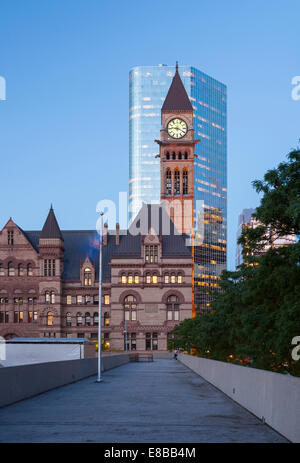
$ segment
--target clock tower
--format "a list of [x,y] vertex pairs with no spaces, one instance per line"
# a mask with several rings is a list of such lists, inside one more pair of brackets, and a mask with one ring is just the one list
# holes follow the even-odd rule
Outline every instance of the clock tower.
[[160,151],[159,155],[160,159],[161,185],[161,200],[165,205],[171,217],[178,232],[181,233],[191,234],[193,229],[194,201],[194,156],[194,147],[199,140],[194,140],[193,117],[193,108],[183,84],[178,71],[178,65],[176,62],[176,71],[171,85],[161,110],[161,119],[162,127],[160,133],[160,140],[154,140],[160,145]]

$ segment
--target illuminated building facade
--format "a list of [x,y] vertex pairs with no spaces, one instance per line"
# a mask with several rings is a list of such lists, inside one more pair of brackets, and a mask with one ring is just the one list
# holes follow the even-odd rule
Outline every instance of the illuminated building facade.
[[[226,269],[227,241],[227,105],[226,86],[192,66],[179,66],[179,73],[193,108],[193,122],[194,136],[201,141],[195,146],[194,177],[194,194],[195,208],[197,212],[197,201],[203,201],[204,215],[204,234],[195,236],[194,261],[195,310],[204,310],[209,309],[210,296],[208,290],[218,290],[218,280],[222,270]],[[154,140],[160,138],[161,120],[161,109],[175,73],[175,66],[160,65],[156,66],[137,66],[131,69],[129,77],[129,220],[132,221],[144,203],[159,202],[161,194],[160,161],[156,156],[159,152]]]

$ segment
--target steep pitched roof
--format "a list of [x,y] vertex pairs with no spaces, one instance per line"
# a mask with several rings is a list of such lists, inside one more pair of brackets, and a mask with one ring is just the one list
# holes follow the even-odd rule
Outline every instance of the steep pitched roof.
[[[63,281],[80,281],[80,264],[88,257],[93,264],[95,269],[95,280],[99,282],[99,233],[95,230],[69,230],[61,232],[64,242],[64,271],[62,277]],[[142,222],[147,216],[146,234],[151,227],[156,233],[162,237],[162,257],[183,258],[192,256],[191,248],[186,245],[186,236],[176,234],[172,221],[160,205],[148,205],[144,204],[138,215],[138,221]],[[111,273],[110,262],[113,257],[121,257],[136,258],[141,257],[141,251],[143,228],[139,234],[131,234],[129,230],[120,231],[120,240],[119,245],[116,245],[116,239],[113,233],[108,232],[107,239],[107,245],[102,247],[103,251],[102,263],[103,265],[103,281],[110,281]],[[38,251],[38,245],[41,235],[41,231],[24,231],[25,235],[35,249]],[[165,222],[170,222],[170,232],[164,230]],[[158,214],[159,220],[152,220]]]
[[58,238],[62,240],[63,240],[63,237],[61,232],[56,218],[51,204],[50,210],[49,212],[46,220],[41,233],[40,238]]
[[193,111],[193,108],[186,91],[178,71],[178,65],[176,65],[176,71],[174,76],[170,87],[165,100],[162,107],[162,111]]

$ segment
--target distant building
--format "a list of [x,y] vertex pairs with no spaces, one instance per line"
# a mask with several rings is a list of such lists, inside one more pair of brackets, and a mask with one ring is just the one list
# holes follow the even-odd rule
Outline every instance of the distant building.
[[[256,209],[244,209],[239,216],[238,225],[237,239],[239,238],[244,228],[255,228],[260,225],[260,222],[252,215],[256,213]],[[270,231],[270,237],[268,241],[260,252],[262,254],[272,247],[274,248],[278,247],[285,246],[296,243],[296,237],[293,235],[278,237],[275,231]],[[237,244],[236,253],[236,266],[243,264],[242,246],[239,244]]]
[[[204,201],[204,233],[194,238],[200,243],[194,250],[194,293],[196,310],[208,309],[211,298],[207,290],[218,290],[218,281],[221,273],[226,267],[227,245],[227,90],[225,85],[194,67],[188,66],[178,66],[176,82],[180,80],[185,88],[190,107],[193,111],[192,124],[195,139],[201,140],[194,148],[193,189],[194,201]],[[129,76],[129,218],[131,222],[138,213],[143,203],[159,202],[164,191],[160,191],[161,183],[161,162],[156,157],[158,150],[154,140],[159,138],[162,127],[161,110],[176,74],[174,66],[158,65],[156,66],[136,66],[131,69]]]

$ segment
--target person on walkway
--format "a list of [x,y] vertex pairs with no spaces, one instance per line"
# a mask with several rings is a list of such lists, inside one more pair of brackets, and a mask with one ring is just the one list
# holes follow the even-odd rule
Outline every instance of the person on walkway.
[[179,352],[177,348],[174,350],[174,359],[177,360],[177,357]]

